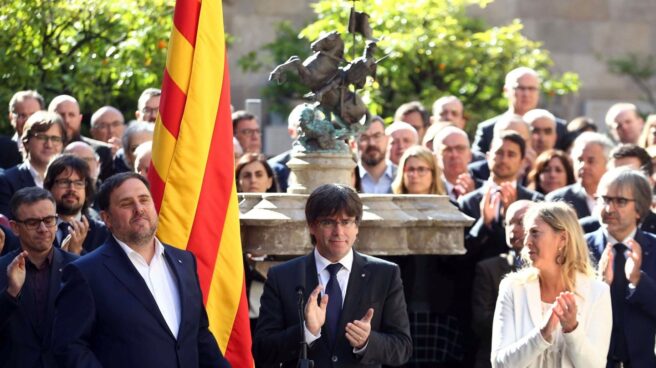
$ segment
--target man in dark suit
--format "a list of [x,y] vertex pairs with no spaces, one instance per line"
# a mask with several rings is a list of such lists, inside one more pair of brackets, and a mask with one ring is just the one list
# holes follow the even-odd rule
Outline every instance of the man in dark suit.
[[62,267],[77,257],[53,247],[56,220],[55,201],[50,193],[40,188],[31,187],[18,190],[11,200],[12,219],[10,223],[12,229],[20,241],[20,249],[14,250],[0,258],[0,321],[0,367],[57,367],[51,348],[51,327],[54,314],[55,297],[59,289]]
[[41,187],[47,166],[51,159],[62,151],[64,142],[66,138],[63,123],[59,115],[42,111],[32,114],[25,124],[21,138],[26,155],[25,162],[6,171],[0,176],[0,213],[9,217],[9,202],[14,193],[19,189],[30,186],[36,186]]
[[490,356],[493,318],[500,282],[505,275],[516,270],[521,267],[520,253],[523,247],[524,237],[523,217],[532,202],[527,200],[518,200],[510,205],[507,211],[505,222],[506,243],[509,248],[507,252],[495,257],[486,259],[476,264],[472,293],[472,327],[479,341],[475,364],[475,368],[484,368],[491,367]]
[[604,279],[610,286],[613,315],[613,325],[607,367],[656,367],[656,356],[654,350],[656,330],[656,236],[638,229],[637,225],[650,209],[651,201],[651,188],[645,175],[639,171],[624,167],[608,170],[599,183],[597,193],[600,199],[598,213],[602,226],[601,230],[585,235],[591,253],[595,259],[599,260],[599,269]]
[[[315,367],[379,367],[383,365],[401,365],[409,359],[412,349],[406,305],[398,265],[352,251],[363,210],[359,196],[350,188],[335,184],[327,184],[316,189],[308,198],[305,211],[312,242],[315,246],[313,252],[270,269],[261,301],[260,315],[253,344],[253,352],[257,366],[271,366],[296,367],[301,335],[309,343],[308,358],[314,360]],[[301,324],[298,312],[299,297],[307,301],[304,311],[305,325]]]
[[102,246],[66,267],[62,279],[62,288],[56,300],[56,311],[53,329],[53,350],[60,366],[75,367],[229,367],[208,327],[208,321],[196,271],[196,261],[191,253],[162,244],[155,236],[157,225],[157,213],[145,178],[135,173],[122,173],[109,178],[102,185],[98,197],[102,217],[112,235]]
[[594,132],[584,132],[576,138],[573,144],[571,155],[573,159],[574,171],[577,183],[562,188],[549,193],[546,198],[547,201],[564,201],[570,204],[576,211],[579,218],[583,218],[592,214],[596,204],[595,195],[599,181],[602,176],[606,171],[606,167],[609,155],[613,145],[609,138],[602,134]]
[[95,219],[89,215],[90,205],[95,191],[89,168],[86,162],[78,157],[65,154],[52,161],[48,167],[44,183],[44,188],[52,193],[56,201],[58,218],[55,245],[74,254],[84,254],[95,249],[104,243],[109,233],[104,223]]
[[[494,135],[494,127],[498,121],[506,115],[518,115],[522,116],[527,112],[537,107],[539,102],[540,86],[540,80],[538,74],[532,69],[525,67],[519,67],[511,71],[506,75],[503,89],[504,94],[508,101],[508,111],[501,115],[492,118],[478,124],[475,139],[473,145],[473,150],[484,153],[488,152]],[[567,133],[565,120],[560,119],[556,119],[556,129],[558,137],[556,147],[560,148],[564,148],[565,140]]]
[[483,259],[496,256],[506,251],[505,238],[503,227],[503,217],[509,205],[519,199],[525,199],[533,201],[543,200],[543,196],[539,193],[526,188],[519,183],[517,179],[525,154],[526,144],[523,138],[517,133],[513,131],[505,131],[494,139],[491,150],[488,154],[488,163],[491,173],[489,180],[480,188],[459,199],[460,210],[467,215],[477,220],[465,234],[465,243],[468,252],[467,257],[475,263]]

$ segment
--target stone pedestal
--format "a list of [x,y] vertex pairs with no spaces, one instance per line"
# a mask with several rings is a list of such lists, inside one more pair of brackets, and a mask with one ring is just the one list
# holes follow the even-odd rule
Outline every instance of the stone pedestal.
[[350,153],[336,153],[314,152],[309,153],[297,152],[293,152],[290,161],[286,164],[291,170],[287,192],[294,194],[309,194],[318,187],[326,183],[331,183],[342,184],[352,186],[352,180],[353,170],[356,165],[355,161]]
[[[425,195],[375,195],[361,194],[364,207],[363,219],[359,227],[358,238],[354,246],[357,251],[372,255],[396,255],[429,254],[454,255],[465,253],[463,229],[474,221],[463,214],[450,203],[447,196]],[[242,244],[244,251],[259,255],[296,256],[306,254],[313,248],[305,220],[304,209],[307,195],[284,194],[280,193],[261,194],[249,193],[239,195],[240,203]]]

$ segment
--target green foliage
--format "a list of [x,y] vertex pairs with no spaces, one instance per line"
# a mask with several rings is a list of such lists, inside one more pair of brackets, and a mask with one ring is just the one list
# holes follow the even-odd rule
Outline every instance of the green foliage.
[[629,54],[625,56],[609,60],[608,65],[610,71],[615,74],[628,77],[632,80],[645,96],[647,100],[652,106],[653,109],[656,109],[656,89],[654,85],[649,82],[656,77],[656,59],[653,55],[643,56],[635,54]]
[[[0,57],[0,116],[7,116],[7,103],[14,92],[26,89],[37,89],[48,100],[59,94],[66,93],[77,97],[83,111],[91,112],[103,105],[110,104],[122,110],[128,120],[136,108],[136,101],[142,90],[148,87],[160,86],[166,59],[166,50],[172,22],[173,0],[124,0],[120,1],[82,0],[51,1],[47,0],[5,0],[0,8],[0,48],[4,51]],[[8,123],[4,120],[2,128],[7,129]]]
[[[462,99],[466,107],[470,131],[479,122],[508,108],[502,94],[505,74],[515,67],[526,66],[536,69],[543,79],[543,92],[548,96],[562,95],[578,90],[579,78],[575,73],[566,73],[561,76],[550,75],[549,69],[553,63],[547,50],[541,49],[541,43],[527,39],[521,33],[523,27],[520,21],[516,20],[505,26],[488,28],[479,20],[473,19],[466,14],[466,7],[474,5],[484,7],[490,0],[414,0],[410,1],[390,0],[356,2],[357,10],[368,12],[375,37],[379,38],[379,56],[388,55],[378,66],[377,80],[364,88],[360,93],[372,112],[390,118],[401,103],[419,99],[429,109],[437,98],[449,94],[457,96]],[[353,36],[346,33],[346,29],[351,3],[345,1],[321,0],[313,5],[318,19],[301,31],[298,37],[282,34],[273,44],[276,48],[275,62],[279,63],[295,53],[299,43],[304,43],[304,50],[309,50],[309,40],[315,40],[324,32],[336,30],[342,33],[349,59],[362,53],[364,40],[357,34],[354,48]],[[272,83],[265,88],[265,94],[279,97],[286,96],[288,86],[276,86]],[[302,89],[294,94],[299,96],[308,91]]]

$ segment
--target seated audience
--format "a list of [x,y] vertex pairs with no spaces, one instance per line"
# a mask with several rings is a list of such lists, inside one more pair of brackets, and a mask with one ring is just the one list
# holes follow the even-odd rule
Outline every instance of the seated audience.
[[572,367],[605,367],[606,359],[603,353],[608,348],[611,334],[612,316],[610,295],[608,285],[596,279],[576,214],[571,207],[564,203],[543,202],[531,206],[523,220],[526,234],[524,252],[528,267],[506,277],[501,283],[493,321],[491,367],[534,367],[549,368]]
[[528,188],[535,190],[545,195],[553,191],[575,183],[574,173],[570,157],[563,151],[551,149],[543,152],[536,159],[534,169],[528,174]]

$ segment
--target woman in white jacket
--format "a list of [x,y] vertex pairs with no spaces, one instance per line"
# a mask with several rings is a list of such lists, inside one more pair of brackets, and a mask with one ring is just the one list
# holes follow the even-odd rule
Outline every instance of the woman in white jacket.
[[530,367],[543,368],[552,367],[601,368],[605,367],[612,325],[612,318],[610,294],[608,285],[595,279],[586,244],[575,212],[567,204],[560,202],[544,202],[531,205],[524,219],[524,227],[526,231],[524,254],[530,266],[505,278],[501,283],[494,316],[493,327],[491,361],[493,367],[510,367],[517,368]]

